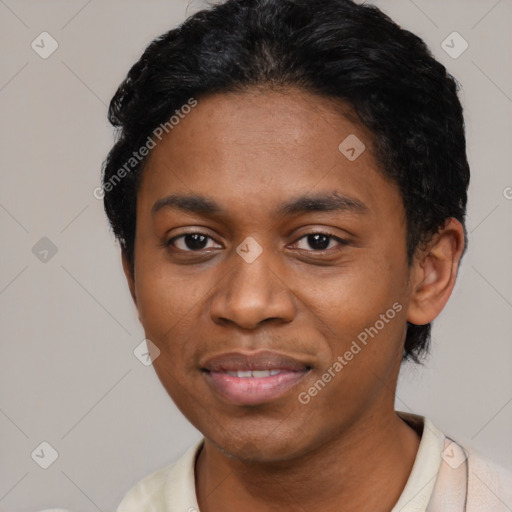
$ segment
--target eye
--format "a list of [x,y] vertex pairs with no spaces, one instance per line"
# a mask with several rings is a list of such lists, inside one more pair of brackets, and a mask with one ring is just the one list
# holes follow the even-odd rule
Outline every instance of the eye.
[[208,246],[209,241],[213,243],[213,239],[207,235],[197,232],[191,233],[185,233],[172,238],[165,244],[168,246],[172,246],[180,250],[187,252],[196,252],[205,249],[213,248],[212,246]]
[[294,245],[300,244],[302,241],[306,242],[302,245],[309,246],[312,249],[308,249],[308,247],[297,247],[302,250],[313,251],[325,251],[333,248],[333,244],[330,242],[336,242],[340,245],[347,245],[348,242],[329,233],[318,232],[316,233],[312,233],[302,236]]

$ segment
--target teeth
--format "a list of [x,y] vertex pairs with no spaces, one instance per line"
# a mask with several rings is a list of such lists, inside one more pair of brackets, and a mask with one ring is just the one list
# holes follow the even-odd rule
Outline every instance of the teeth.
[[276,375],[282,372],[279,370],[256,370],[254,371],[226,371],[227,374],[234,377],[245,378],[262,378]]
[[268,370],[260,370],[258,371],[252,371],[252,376],[258,378],[262,377],[266,377],[270,376],[270,371]]

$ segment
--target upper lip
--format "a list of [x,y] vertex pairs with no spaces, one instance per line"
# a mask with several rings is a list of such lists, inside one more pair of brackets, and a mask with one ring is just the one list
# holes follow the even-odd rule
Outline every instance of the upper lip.
[[308,364],[292,357],[277,352],[269,351],[261,351],[252,353],[236,352],[231,352],[219,354],[208,359],[200,366],[203,370],[219,372],[234,371],[276,370],[303,371],[312,368]]

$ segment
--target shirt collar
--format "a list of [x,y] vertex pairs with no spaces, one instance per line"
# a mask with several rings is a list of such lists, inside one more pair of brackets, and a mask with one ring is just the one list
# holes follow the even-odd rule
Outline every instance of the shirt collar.
[[398,501],[391,512],[425,512],[432,495],[441,464],[441,457],[444,446],[445,435],[436,428],[427,418],[413,414],[397,411],[397,414],[407,423],[421,435],[420,443],[413,467],[403,491]]

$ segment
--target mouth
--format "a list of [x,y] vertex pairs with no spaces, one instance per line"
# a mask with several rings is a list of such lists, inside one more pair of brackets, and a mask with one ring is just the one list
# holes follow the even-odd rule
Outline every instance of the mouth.
[[283,396],[299,383],[311,371],[311,366],[294,358],[274,352],[265,351],[249,354],[234,352],[220,355],[208,360],[201,368],[210,387],[225,400],[232,404],[239,405],[255,405],[273,401]]

